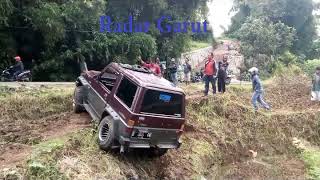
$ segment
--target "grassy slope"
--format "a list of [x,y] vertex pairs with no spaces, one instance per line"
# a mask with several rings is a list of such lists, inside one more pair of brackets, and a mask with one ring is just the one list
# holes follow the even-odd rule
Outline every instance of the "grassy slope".
[[[296,137],[306,140],[314,146],[319,145],[320,140],[318,131],[320,114],[313,109],[319,106],[310,104],[304,93],[308,93],[308,85],[300,86],[303,79],[297,80],[295,77],[294,81],[274,80],[267,88],[266,99],[272,103],[274,111],[270,113],[262,111],[255,115],[250,104],[250,86],[235,86],[229,87],[229,93],[215,97],[201,98],[202,85],[195,85],[185,88],[188,96],[186,133],[182,136],[183,146],[178,150],[172,150],[164,157],[157,159],[145,157],[145,152],[141,151],[129,153],[125,156],[120,155],[116,152],[106,153],[99,150],[96,143],[96,134],[94,129],[85,129],[69,136],[56,139],[35,146],[27,164],[22,168],[3,171],[6,176],[16,177],[20,174],[30,179],[118,179],[136,178],[145,179],[199,179],[203,177],[210,179],[233,179],[237,178],[250,179],[303,179],[307,172],[316,180],[318,171],[318,151],[302,151],[292,144],[292,139]],[[71,91],[59,92],[67,95],[62,98],[55,97],[60,101],[71,96]],[[50,104],[39,102],[43,108],[42,112],[47,112],[45,106],[50,108]],[[70,104],[66,103],[65,108],[59,109],[57,113],[70,108]],[[257,158],[252,158],[251,150],[258,152]],[[298,85],[303,88],[294,89]],[[305,163],[298,158],[303,157]],[[289,89],[292,94],[287,94]],[[283,81],[289,83],[283,85]]]

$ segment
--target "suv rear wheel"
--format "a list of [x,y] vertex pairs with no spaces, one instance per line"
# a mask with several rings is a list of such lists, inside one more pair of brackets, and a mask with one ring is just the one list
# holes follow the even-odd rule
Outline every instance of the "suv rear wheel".
[[104,118],[103,119],[100,123],[98,129],[98,142],[101,149],[106,151],[111,150],[113,144],[114,138],[114,123],[113,119],[109,116],[108,116]]
[[84,109],[82,105],[83,103],[83,95],[84,95],[83,91],[83,87],[79,86],[81,87],[76,87],[75,91],[74,92],[73,107],[73,111],[76,113],[80,113],[84,111]]

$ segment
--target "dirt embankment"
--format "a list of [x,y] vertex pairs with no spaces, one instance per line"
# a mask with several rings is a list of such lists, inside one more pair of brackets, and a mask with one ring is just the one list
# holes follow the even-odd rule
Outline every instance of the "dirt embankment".
[[[252,179],[305,179],[306,173],[306,168],[304,164],[298,157],[299,150],[291,143],[294,137],[305,139],[314,145],[319,145],[320,139],[318,129],[320,116],[319,111],[320,105],[309,101],[309,88],[307,79],[302,80],[288,79],[285,81],[279,80],[266,87],[266,100],[270,102],[273,108],[272,112],[261,111],[255,114],[250,104],[251,91],[249,86],[231,86],[227,94],[206,98],[201,97],[201,87],[194,85],[186,90],[188,97],[186,130],[182,137],[183,145],[179,150],[172,150],[163,157],[157,159],[146,157],[144,151],[135,151],[123,156],[117,152],[105,153],[98,149],[96,142],[96,133],[94,129],[90,128],[79,130],[89,126],[90,119],[86,114],[78,115],[69,114],[72,90],[62,95],[65,90],[55,93],[48,93],[44,96],[38,94],[38,98],[28,99],[38,105],[31,105],[26,113],[23,108],[18,111],[16,109],[24,106],[22,101],[18,100],[21,93],[3,98],[14,100],[12,104],[6,104],[3,116],[11,118],[0,118],[5,128],[0,129],[3,147],[7,149],[1,149],[5,157],[1,164],[8,164],[12,160],[14,165],[21,164],[17,171],[27,178],[36,179],[41,177],[59,179],[162,179]],[[67,132],[75,132],[61,145],[47,145],[50,149],[29,157],[28,155],[35,153],[30,146],[54,137],[64,137]],[[9,148],[13,145],[17,145],[17,151]],[[27,154],[28,164],[20,161],[26,158]],[[35,117],[39,114],[44,114],[47,116]],[[8,112],[17,112],[12,115]]]
[[0,110],[1,114],[0,119],[1,124],[0,129],[0,168],[13,166],[23,162],[20,161],[26,160],[32,149],[32,145],[35,145],[43,141],[70,133],[85,127],[90,127],[90,119],[87,114],[75,115],[70,112],[71,104],[71,89],[58,89],[46,88],[26,89],[22,88],[14,89],[2,89],[0,97]]

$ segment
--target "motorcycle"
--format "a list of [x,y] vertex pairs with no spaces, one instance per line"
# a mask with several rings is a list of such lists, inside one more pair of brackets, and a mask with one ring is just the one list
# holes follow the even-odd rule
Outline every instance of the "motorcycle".
[[8,67],[10,68],[5,69],[2,73],[0,77],[0,80],[3,82],[12,82],[16,81],[23,82],[28,82],[32,80],[32,75],[30,70],[26,70],[19,74],[18,74],[15,78],[13,74],[14,74],[13,66]]
[[225,81],[226,86],[227,85],[230,85],[231,84],[231,80],[237,76],[233,75],[233,72],[229,70],[227,72],[227,77]]
[[192,76],[191,79],[192,83],[197,83],[202,81],[202,77],[200,73],[194,73],[196,74]]

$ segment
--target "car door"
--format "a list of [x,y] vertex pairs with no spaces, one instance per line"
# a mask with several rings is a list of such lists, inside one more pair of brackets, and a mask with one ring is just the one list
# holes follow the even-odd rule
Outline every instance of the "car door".
[[91,84],[91,89],[88,94],[88,100],[91,106],[94,110],[98,117],[99,118],[101,118],[102,113],[103,113],[107,103],[106,98],[110,95],[113,88],[117,80],[118,76],[115,71],[114,72],[111,68],[107,68],[95,77],[91,79],[90,86]]

